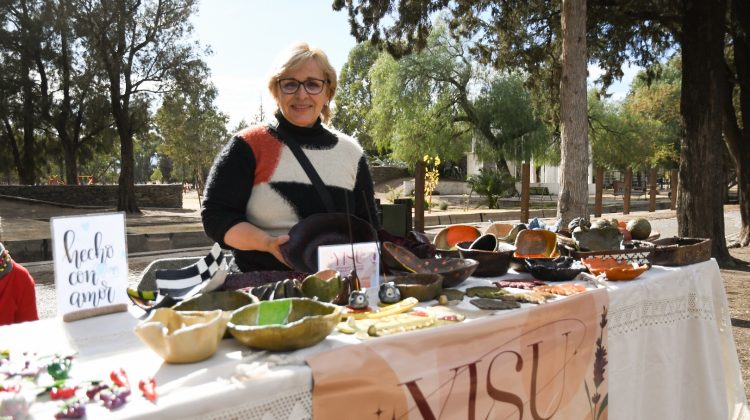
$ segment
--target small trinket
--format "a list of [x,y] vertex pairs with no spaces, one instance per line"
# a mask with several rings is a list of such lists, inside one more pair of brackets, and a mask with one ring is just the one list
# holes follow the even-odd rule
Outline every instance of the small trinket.
[[355,290],[350,293],[349,298],[349,306],[355,309],[364,309],[368,307],[368,299],[366,293],[360,290]]
[[399,289],[395,286],[394,282],[387,282],[380,285],[378,294],[379,300],[383,303],[392,304],[397,302],[401,300],[401,295]]

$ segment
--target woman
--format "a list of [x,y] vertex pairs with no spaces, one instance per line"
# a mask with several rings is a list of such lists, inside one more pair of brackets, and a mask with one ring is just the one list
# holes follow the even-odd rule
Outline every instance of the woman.
[[7,249],[0,242],[0,325],[6,325],[23,322],[38,320],[38,316],[35,289],[35,283],[31,275],[26,268],[13,261]]
[[300,42],[281,55],[267,85],[278,106],[274,119],[270,124],[251,127],[236,134],[217,157],[208,177],[202,213],[204,229],[208,236],[233,251],[238,268],[243,272],[258,270],[289,270],[279,247],[289,240],[288,231],[294,225],[309,215],[330,211],[288,144],[298,144],[322,180],[336,212],[350,212],[378,227],[375,213],[373,184],[362,148],[354,139],[325,125],[331,116],[330,104],[337,87],[336,73],[323,51]]

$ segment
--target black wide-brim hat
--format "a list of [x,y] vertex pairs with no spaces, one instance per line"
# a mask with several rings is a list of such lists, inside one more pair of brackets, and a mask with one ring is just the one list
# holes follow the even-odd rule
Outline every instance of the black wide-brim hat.
[[[374,242],[378,240],[377,233],[369,223],[356,216],[344,213],[318,213],[305,218],[292,227],[288,233],[290,237],[289,241],[281,245],[280,249],[285,259],[294,270],[310,273],[318,271],[318,246],[356,243],[361,242]],[[349,231],[349,226],[351,226],[351,237]]]

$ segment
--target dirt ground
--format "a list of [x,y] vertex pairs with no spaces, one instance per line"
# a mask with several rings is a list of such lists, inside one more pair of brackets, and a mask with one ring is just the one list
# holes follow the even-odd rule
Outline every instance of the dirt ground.
[[734,336],[746,394],[750,401],[750,247],[730,249],[731,255],[745,263],[745,265],[734,269],[721,269],[729,304]]

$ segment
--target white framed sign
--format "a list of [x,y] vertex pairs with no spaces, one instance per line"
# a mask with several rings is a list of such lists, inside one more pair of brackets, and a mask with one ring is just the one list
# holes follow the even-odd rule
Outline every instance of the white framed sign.
[[[51,218],[53,259],[55,272],[55,282],[58,305],[58,315],[62,315],[65,321],[127,309],[128,268],[124,213],[120,213],[92,214]],[[84,314],[84,316],[69,316],[76,312]]]
[[319,246],[318,251],[318,269],[321,270],[328,268],[337,270],[344,277],[348,275],[353,269],[356,262],[357,273],[360,281],[360,288],[377,288],[379,285],[379,261],[378,244],[375,242],[363,242],[361,243]]

